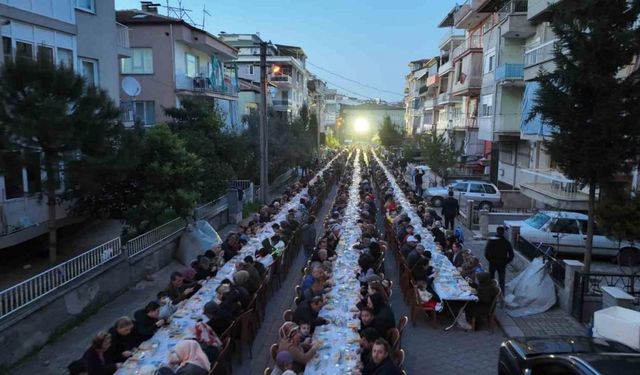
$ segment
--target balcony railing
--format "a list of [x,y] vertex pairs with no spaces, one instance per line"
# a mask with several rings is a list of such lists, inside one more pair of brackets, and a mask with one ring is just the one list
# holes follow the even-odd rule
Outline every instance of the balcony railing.
[[437,98],[428,98],[424,100],[423,109],[426,110],[430,110],[437,106],[438,105],[438,101]]
[[184,89],[192,91],[207,93],[212,93],[231,96],[237,96],[237,89],[233,85],[228,82],[223,86],[216,86],[212,84],[211,79],[205,76],[198,77],[193,78],[187,77],[180,82],[177,89]]
[[542,63],[553,59],[555,46],[557,42],[557,38],[553,40],[542,43],[538,43],[525,47],[525,60],[524,67],[528,67]]
[[116,22],[116,28],[118,31],[118,47],[127,48],[129,48],[129,28],[126,26],[120,23]]
[[496,68],[495,77],[495,81],[499,82],[507,80],[524,80],[524,64],[503,64]]
[[443,59],[440,66],[438,70],[438,74],[444,74],[452,69],[452,60],[450,59],[443,60],[445,59]]
[[466,0],[463,4],[459,6],[459,8],[455,11],[454,16],[454,24],[456,25],[463,19],[472,11],[471,2],[470,0]]
[[528,8],[528,0],[513,0],[504,5],[498,12],[498,17],[500,22],[510,15],[516,13],[526,13]]
[[272,100],[272,105],[275,107],[287,107],[290,105],[290,101],[287,99],[276,99]]
[[292,78],[292,77],[288,75],[283,74],[281,75],[272,75],[270,81],[276,84],[286,84],[290,85],[293,83]]
[[434,74],[434,75],[429,76],[426,81],[426,85],[427,87],[432,86],[440,82],[440,77],[438,74]]
[[525,183],[521,183],[521,187],[526,187],[545,195],[559,200],[580,201],[585,201],[589,195],[581,191],[578,183],[564,176],[560,171],[553,169],[522,169],[522,172],[530,176]]
[[455,97],[451,95],[451,93],[446,92],[448,93],[442,93],[438,95],[438,103],[443,105],[448,103],[461,102],[462,99],[459,97]]
[[469,51],[473,49],[483,49],[483,42],[482,35],[473,35],[468,38],[461,44],[453,50],[453,61],[459,58],[465,54]]
[[445,44],[449,39],[457,37],[464,37],[464,35],[462,34],[457,34],[457,30],[453,28],[450,28],[442,37],[439,42],[440,47],[441,46]]

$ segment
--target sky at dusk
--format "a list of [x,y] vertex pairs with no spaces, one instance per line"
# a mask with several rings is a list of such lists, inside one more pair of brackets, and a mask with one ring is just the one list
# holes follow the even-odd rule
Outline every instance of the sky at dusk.
[[[182,7],[192,10],[192,18],[198,23],[202,23],[204,3],[211,16],[206,17],[205,29],[216,36],[222,31],[229,33],[259,33],[264,40],[270,40],[274,43],[302,46],[308,56],[308,69],[327,82],[331,88],[346,89],[366,97],[379,98],[389,101],[401,101],[405,76],[408,71],[407,62],[420,58],[430,57],[438,54],[438,43],[445,31],[436,26],[455,5],[456,0],[281,0],[277,1],[257,0],[182,0]],[[140,8],[140,2],[136,0],[115,0],[116,9]],[[364,84],[388,91],[384,92],[366,87],[321,70],[317,66]],[[171,6],[178,6],[179,0],[170,0]],[[161,8],[160,12],[166,15],[166,8]],[[166,5],[166,0],[154,1]]]

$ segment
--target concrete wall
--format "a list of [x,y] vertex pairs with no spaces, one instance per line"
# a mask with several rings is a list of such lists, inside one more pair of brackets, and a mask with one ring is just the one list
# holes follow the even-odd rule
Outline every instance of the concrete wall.
[[79,58],[88,58],[98,60],[98,77],[100,87],[108,91],[109,95],[118,106],[119,104],[119,71],[118,46],[117,39],[118,37],[115,16],[114,0],[101,0],[95,2],[96,8],[96,12],[92,13],[80,10],[76,10],[76,21],[78,29],[77,44],[77,53]]
[[[110,301],[144,278],[147,274],[152,273],[166,266],[173,260],[179,244],[180,233],[129,259],[126,251],[119,257],[66,285],[9,316],[0,322],[0,372],[46,344],[49,340],[69,329]],[[228,211],[226,210],[208,220],[215,228],[220,228],[228,223]]]

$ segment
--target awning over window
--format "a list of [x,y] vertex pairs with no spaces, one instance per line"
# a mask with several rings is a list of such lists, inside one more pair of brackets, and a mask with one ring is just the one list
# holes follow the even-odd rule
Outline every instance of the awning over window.
[[538,114],[529,121],[527,121],[530,113],[533,109],[537,96],[537,92],[539,89],[539,84],[536,82],[526,82],[525,92],[523,98],[521,124],[521,131],[523,135],[549,136],[552,134],[550,125],[543,122],[542,117]]

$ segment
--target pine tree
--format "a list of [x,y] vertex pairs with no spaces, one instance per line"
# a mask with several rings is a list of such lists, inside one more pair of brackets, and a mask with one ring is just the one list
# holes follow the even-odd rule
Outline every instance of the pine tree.
[[21,155],[32,153],[41,154],[42,166],[46,174],[44,185],[44,193],[48,207],[49,253],[50,261],[55,262],[57,255],[57,231],[56,206],[65,196],[58,191],[61,186],[68,189],[69,185],[61,181],[62,166],[67,162],[83,160],[107,151],[113,145],[111,141],[121,128],[117,121],[119,112],[105,91],[87,84],[72,68],[61,65],[57,66],[48,59],[43,58],[36,61],[19,55],[16,62],[6,60],[0,72],[0,145],[3,151],[16,152]]
[[640,14],[640,0],[563,0],[551,6],[553,16],[551,27],[558,40],[554,53],[556,68],[553,72],[541,71],[538,77],[540,85],[537,102],[531,114],[539,113],[545,123],[552,127],[552,136],[546,144],[549,154],[565,175],[588,187],[588,219],[587,237],[584,261],[584,272],[590,272],[594,227],[596,190],[604,185],[617,174],[628,173],[639,155],[640,143],[640,73],[636,70],[628,74],[621,74],[624,68],[629,66],[640,49],[640,29],[636,22]]
[[402,133],[397,130],[397,125],[392,122],[391,118],[388,115],[384,117],[383,122],[380,127],[378,133],[379,138],[382,145],[386,147],[393,147],[401,145],[403,137]]

